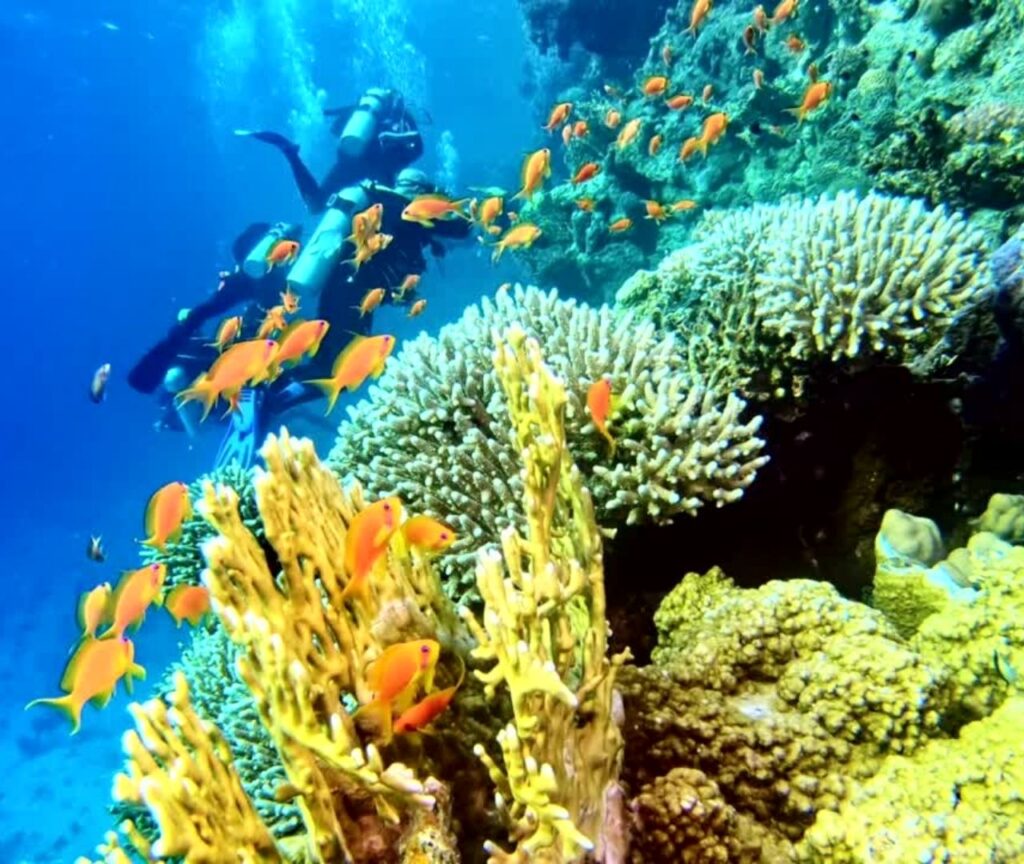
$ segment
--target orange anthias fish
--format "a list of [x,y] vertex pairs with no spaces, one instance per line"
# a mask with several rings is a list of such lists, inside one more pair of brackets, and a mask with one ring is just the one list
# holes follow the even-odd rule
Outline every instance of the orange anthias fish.
[[579,209],[585,212],[592,212],[596,203],[595,199],[591,197],[584,197],[576,200],[576,204]]
[[251,379],[258,377],[262,380],[273,360],[278,346],[274,340],[258,339],[236,343],[223,353],[208,371],[198,377],[192,386],[179,392],[176,398],[179,404],[201,400],[205,408],[201,419],[205,420],[216,402],[222,395],[229,398]]
[[134,646],[130,639],[120,637],[116,639],[87,639],[78,649],[69,662],[62,677],[61,688],[68,694],[61,697],[36,699],[26,705],[26,709],[41,704],[49,705],[65,712],[72,722],[72,735],[80,730],[82,709],[86,703],[91,701],[99,707],[104,707],[113,695],[118,681],[124,678],[126,687],[131,693],[133,677],[145,678],[145,670],[134,662]]
[[293,314],[299,311],[300,298],[289,288],[284,292],[280,293],[281,304],[286,314]]
[[650,140],[648,146],[648,152],[651,157],[653,157],[657,155],[661,148],[663,137],[659,134],[655,134]]
[[587,407],[596,429],[610,444],[609,457],[614,457],[616,443],[608,430],[607,425],[614,407],[611,380],[605,377],[591,384],[587,393]]
[[279,240],[272,248],[266,256],[266,262],[268,265],[268,272],[279,265],[292,263],[297,257],[300,247],[298,242],[291,240]]
[[373,694],[373,700],[360,708],[360,713],[365,712],[377,714],[386,738],[390,739],[392,732],[392,719],[394,707],[403,712],[412,701],[418,687],[422,683],[427,691],[432,687],[440,650],[440,643],[430,638],[399,643],[389,647],[371,663],[367,670],[367,685]]
[[565,122],[569,116],[572,110],[572,103],[568,102],[563,102],[555,105],[551,111],[547,124],[542,127],[550,133],[558,126]]
[[176,625],[180,627],[183,620],[187,620],[192,626],[197,626],[204,616],[211,611],[209,590],[203,586],[186,585],[182,584],[174,587],[168,593],[164,602],[165,607],[175,621]]
[[663,95],[667,89],[669,82],[667,77],[662,75],[655,75],[646,79],[641,88],[644,95],[648,97],[653,97]]
[[408,292],[417,288],[422,276],[418,274],[407,274],[404,278],[396,292],[396,299],[402,300]]
[[616,143],[618,149],[621,150],[630,144],[638,135],[642,122],[642,118],[636,118],[627,122],[618,135]]
[[305,382],[320,387],[328,398],[327,415],[332,411],[342,391],[346,389],[353,391],[359,388],[368,377],[378,377],[384,372],[385,364],[395,345],[395,337],[388,335],[378,335],[367,337],[356,337],[335,359],[330,378],[309,380]]
[[798,0],[782,0],[776,7],[770,20],[772,25],[777,25],[791,17],[797,12]]
[[522,189],[513,197],[527,200],[531,199],[533,194],[541,187],[545,178],[551,175],[550,161],[551,151],[547,148],[541,148],[528,156],[524,162],[521,174]]
[[578,185],[598,175],[601,170],[601,166],[596,162],[588,162],[581,166],[574,176],[571,181],[574,185]]
[[711,0],[695,0],[694,4],[691,11],[690,24],[685,32],[692,33],[696,38],[699,28],[712,8],[712,4]]
[[307,321],[295,322],[289,327],[281,337],[277,353],[274,359],[274,366],[280,368],[284,363],[300,361],[304,356],[314,357],[316,354],[331,324],[325,319],[315,319]]
[[589,132],[589,125],[586,121],[580,120],[575,123],[572,130],[574,138],[580,138],[586,136]]
[[99,638],[105,638],[112,636],[119,638],[130,628],[137,627],[141,624],[150,605],[162,603],[161,592],[166,576],[167,569],[164,563],[154,563],[124,573],[112,597],[112,621],[110,627]]
[[401,216],[402,220],[415,222],[427,228],[433,227],[435,221],[455,217],[470,220],[470,216],[466,213],[464,208],[468,203],[468,199],[453,200],[444,195],[434,194],[417,195],[402,211]]
[[798,106],[787,110],[795,115],[800,123],[811,112],[823,105],[831,94],[832,86],[830,82],[818,81],[810,85],[805,92],[802,103]]
[[493,196],[484,200],[480,207],[477,221],[479,226],[486,230],[501,214],[503,210],[503,198],[499,196]]
[[409,545],[428,552],[442,552],[452,545],[456,539],[455,532],[446,525],[426,515],[418,515],[412,517],[404,522],[401,529],[405,540]]
[[692,156],[700,148],[700,140],[696,137],[689,137],[684,142],[679,151],[679,160],[684,162]]
[[241,332],[242,324],[242,315],[227,318],[219,325],[214,342],[209,344],[209,347],[216,347],[219,351],[223,351],[227,345],[234,341]]
[[534,224],[524,222],[516,225],[504,234],[494,246],[494,251],[492,255],[492,261],[497,262],[505,250],[511,248],[530,248],[537,238],[541,236],[543,230]]
[[344,560],[348,580],[341,596],[342,600],[354,595],[366,597],[369,577],[386,552],[392,533],[398,529],[402,507],[400,499],[394,495],[372,503],[355,515],[349,524],[345,537]]
[[606,113],[604,120],[604,123],[606,127],[613,130],[618,127],[621,121],[621,113],[615,109],[609,109]]
[[408,319],[419,316],[425,310],[427,303],[426,299],[421,298],[413,303],[407,315]]
[[753,11],[753,18],[754,26],[760,35],[764,35],[769,28],[770,24],[763,5],[757,5]]
[[97,629],[108,619],[112,589],[110,583],[104,583],[83,594],[79,603],[78,618],[82,631],[82,638],[95,637]]
[[612,222],[609,226],[609,232],[614,233],[623,233],[631,229],[633,224],[631,219],[627,217],[622,217]]
[[394,723],[394,734],[404,734],[423,730],[428,725],[448,708],[464,679],[465,669],[463,664],[459,678],[455,685],[433,693],[429,693],[424,698],[401,713]]
[[703,156],[707,156],[708,147],[718,142],[725,133],[729,119],[728,115],[722,112],[718,112],[710,115],[705,119],[701,135],[696,144],[696,149],[700,150]]
[[268,338],[272,333],[283,331],[288,327],[287,322],[284,317],[286,311],[284,305],[279,305],[269,308],[256,334],[258,339]]
[[142,541],[144,545],[163,550],[168,540],[176,540],[180,535],[183,522],[192,516],[192,508],[187,485],[178,480],[164,485],[152,495],[147,504],[144,520],[146,539]]
[[764,72],[760,69],[754,69],[752,75],[754,86],[756,90],[760,90],[763,86],[764,82]]
[[645,218],[659,223],[665,220],[670,215],[670,211],[665,208],[662,204],[654,200],[647,200],[645,204],[646,214]]
[[383,287],[377,287],[367,291],[358,307],[360,314],[360,318],[376,309],[384,299],[386,292]]
[[689,211],[698,207],[698,203],[691,199],[683,199],[672,204],[670,208],[673,212]]
[[795,54],[802,53],[806,47],[806,43],[797,34],[791,34],[786,40],[785,44],[789,51]]
[[675,111],[682,110],[692,105],[694,100],[692,95],[684,94],[678,94],[665,101],[668,108]]

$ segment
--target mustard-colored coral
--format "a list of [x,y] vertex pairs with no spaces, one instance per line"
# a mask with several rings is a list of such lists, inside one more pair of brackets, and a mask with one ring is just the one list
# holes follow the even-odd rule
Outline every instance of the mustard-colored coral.
[[160,828],[160,838],[146,852],[149,859],[182,855],[187,864],[225,864],[232,860],[247,864],[273,864],[284,861],[269,831],[245,793],[232,763],[230,748],[217,728],[203,721],[193,710],[184,676],[177,673],[170,709],[161,699],[130,706],[137,730],[125,734],[126,772],[115,777],[114,798],[146,804]]
[[543,364],[538,344],[514,327],[497,347],[495,366],[506,396],[517,444],[524,461],[525,537],[510,527],[502,533],[502,555],[487,549],[478,557],[477,582],[484,605],[481,622],[467,612],[465,616],[479,644],[473,656],[495,664],[485,672],[476,672],[490,697],[506,687],[512,703],[513,720],[498,736],[501,764],[479,745],[477,749],[499,790],[495,800],[510,822],[515,847],[510,853],[494,842],[486,845],[491,864],[596,861],[612,860],[621,853],[621,798],[617,783],[622,757],[622,739],[613,712],[615,674],[625,656],[608,657],[601,541],[591,501],[566,446],[564,427],[566,391]]
[[1020,758],[1020,731],[1024,726],[1024,697],[1009,698],[993,715],[964,727],[958,739],[933,741],[913,757],[890,757],[876,775],[853,791],[837,812],[822,812],[798,846],[799,860],[813,864],[904,864],[908,862],[955,862],[959,864],[1024,861],[1024,763]]

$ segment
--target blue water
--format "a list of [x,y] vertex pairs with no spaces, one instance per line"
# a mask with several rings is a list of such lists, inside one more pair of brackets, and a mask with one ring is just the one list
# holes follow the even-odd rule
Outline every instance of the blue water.
[[[232,136],[234,127],[273,127],[295,138],[317,175],[327,167],[333,149],[320,109],[352,101],[369,85],[397,86],[434,120],[421,126],[427,148],[419,167],[456,185],[511,185],[538,125],[518,87],[526,48],[514,0],[466,3],[462,0],[249,0],[187,3],[176,0],[29,3],[7,0],[0,7],[0,161],[4,174],[0,222],[7,288],[0,538],[4,567],[0,627],[5,652],[0,672],[4,710],[0,715],[0,862],[68,862],[92,849],[106,828],[111,775],[120,765],[119,735],[128,725],[123,693],[101,712],[87,706],[81,733],[71,739],[65,719],[45,709],[21,710],[32,697],[55,695],[69,648],[76,636],[75,611],[78,594],[136,564],[144,503],[153,490],[172,479],[189,481],[210,467],[221,433],[211,422],[198,439],[155,429],[156,404],[128,387],[123,377],[139,355],[168,329],[176,312],[210,292],[237,233],[250,221],[303,220],[302,207],[282,158],[271,149]],[[413,323],[386,309],[375,326],[405,337],[457,317],[465,305],[517,273],[511,261],[496,269],[470,240],[423,277],[429,309]],[[157,609],[136,638],[138,658],[150,671],[148,688],[176,653],[181,635]],[[85,397],[92,372],[104,361],[114,366],[107,400],[97,407]],[[85,559],[88,535],[102,533],[109,560],[100,566]]]

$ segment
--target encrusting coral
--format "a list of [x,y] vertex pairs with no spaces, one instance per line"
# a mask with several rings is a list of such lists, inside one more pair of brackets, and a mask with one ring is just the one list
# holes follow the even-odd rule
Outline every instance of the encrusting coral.
[[[652,667],[623,669],[620,678],[627,716],[624,779],[639,796],[631,802],[637,828],[631,853],[636,861],[680,860],[674,851],[691,830],[676,816],[681,782],[688,784],[691,818],[701,820],[696,808],[718,812],[715,848],[702,861],[783,861],[819,810],[838,807],[852,779],[870,777],[887,753],[912,753],[931,738],[945,734],[940,722],[946,701],[946,671],[927,663],[908,647],[879,612],[840,597],[831,585],[803,580],[773,581],[757,589],[738,589],[718,570],[703,575],[689,574],[664,600],[654,620],[660,635]],[[643,831],[644,826],[679,824],[677,832]],[[752,845],[774,851],[762,860],[750,851]],[[705,776],[679,777],[675,769],[694,769]]]
[[[424,335],[406,344],[365,400],[349,410],[328,462],[343,479],[356,478],[373,495],[397,494],[413,508],[440,518],[455,529],[459,539],[439,564],[450,578],[450,591],[470,591],[474,552],[483,544],[497,543],[503,528],[524,526],[516,504],[523,496],[506,404],[487,348],[492,330],[517,324],[540,343],[549,367],[566,385],[565,433],[569,449],[592,494],[599,524],[604,528],[644,521],[665,522],[682,513],[694,513],[706,503],[720,506],[739,498],[766,460],[757,434],[760,418],[744,419],[744,401],[707,388],[699,376],[688,371],[680,343],[657,334],[652,324],[617,317],[606,307],[593,309],[532,288],[517,287],[469,309],[459,322],[442,328],[436,339]],[[609,423],[618,445],[612,458],[590,420],[585,401],[589,385],[607,375],[621,404]]]
[[601,540],[592,503],[569,450],[565,434],[566,390],[544,364],[538,344],[520,328],[511,328],[497,347],[494,366],[505,395],[515,440],[523,459],[525,533],[507,527],[502,533],[502,552],[482,550],[478,559],[477,582],[484,606],[480,622],[467,609],[465,618],[478,642],[472,656],[496,664],[488,670],[475,672],[490,697],[507,687],[514,720],[498,734],[501,765],[480,744],[475,748],[497,786],[496,805],[508,818],[516,849],[506,853],[499,844],[487,843],[490,864],[565,864],[584,861],[611,862],[620,860],[624,849],[622,795],[617,782],[622,760],[622,738],[615,714],[615,675],[629,653],[608,657]]
[[1024,770],[1019,751],[1020,731],[1024,722],[1024,698],[1017,696],[1007,700],[994,714],[963,728],[958,739],[933,741],[912,757],[895,756],[885,761],[877,774],[853,790],[837,812],[822,812],[797,847],[797,860],[811,864],[855,864],[868,861],[878,864],[949,861],[959,864],[984,864],[1024,860],[1024,802],[1019,791],[1024,787]]
[[709,379],[754,395],[782,396],[794,389],[794,381],[821,363],[884,361],[899,363],[924,376],[950,363],[956,347],[951,331],[991,294],[985,239],[958,214],[939,208],[929,210],[916,200],[872,194],[859,198],[851,192],[835,196],[707,214],[696,230],[696,242],[667,257],[655,272],[639,272],[622,286],[616,298],[623,310],[637,309],[653,315],[687,340],[692,365],[706,370]]

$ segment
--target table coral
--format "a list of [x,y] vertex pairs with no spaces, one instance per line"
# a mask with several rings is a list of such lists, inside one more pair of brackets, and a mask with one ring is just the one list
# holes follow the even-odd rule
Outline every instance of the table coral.
[[522,864],[620,860],[623,838],[619,836],[621,799],[617,784],[622,756],[622,736],[614,715],[615,673],[629,654],[608,657],[601,541],[592,503],[566,444],[564,421],[568,400],[566,389],[543,364],[539,346],[520,328],[511,328],[498,344],[494,367],[508,400],[510,420],[524,463],[524,507],[527,529],[522,535],[510,527],[502,533],[503,555],[491,550],[481,551],[476,576],[484,607],[480,621],[466,610],[465,618],[479,644],[472,655],[495,665],[476,674],[490,697],[507,688],[514,720],[498,734],[501,764],[480,744],[476,749],[497,786],[496,806],[508,816],[515,850],[507,852],[497,843],[488,843],[489,864]]
[[[482,545],[497,544],[503,528],[523,525],[518,505],[523,490],[506,402],[487,347],[491,332],[517,322],[542,345],[548,365],[566,384],[565,438],[593,496],[599,524],[606,528],[645,521],[668,522],[680,514],[693,514],[706,504],[721,506],[739,498],[766,460],[757,433],[761,420],[744,416],[745,402],[733,395],[719,395],[687,368],[680,342],[658,334],[650,323],[620,318],[605,307],[596,310],[536,289],[516,287],[467,310],[459,322],[442,328],[437,337],[422,336],[406,344],[365,400],[352,408],[339,430],[329,463],[341,477],[358,479],[372,495],[398,494],[412,507],[442,519],[454,527],[459,540],[438,563],[451,578],[450,590],[459,594],[469,589],[475,551]],[[617,440],[615,455],[609,458],[605,441],[591,424],[585,398],[590,384],[606,374],[622,407],[611,417],[610,430]]]
[[811,864],[853,864],[868,861],[878,864],[903,864],[907,862],[956,862],[960,864],[983,864],[1024,860],[1024,804],[1020,791],[1024,784],[1024,769],[1020,757],[1021,728],[1024,723],[1024,697],[1011,698],[991,716],[964,727],[958,739],[933,741],[912,757],[890,757],[875,776],[856,787],[836,812],[821,812],[798,846],[799,860]]

